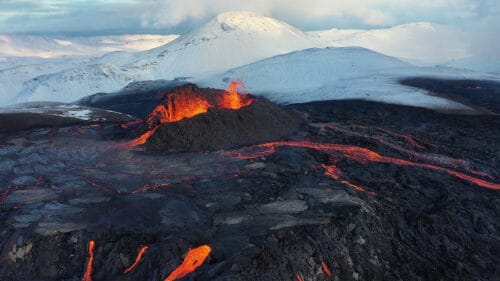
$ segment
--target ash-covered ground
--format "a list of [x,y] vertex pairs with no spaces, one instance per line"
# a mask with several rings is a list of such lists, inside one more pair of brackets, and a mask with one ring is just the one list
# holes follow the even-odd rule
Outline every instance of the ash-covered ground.
[[[0,280],[95,280],[165,280],[182,262],[189,249],[207,244],[212,250],[204,263],[182,280],[493,280],[500,274],[499,205],[499,168],[500,118],[496,115],[472,115],[446,114],[424,109],[362,101],[329,101],[288,106],[307,119],[308,124],[286,139],[228,150],[166,154],[156,154],[122,146],[131,138],[129,117],[125,115],[122,122],[111,121],[1,133],[0,138]],[[134,266],[139,252],[145,246],[149,247]],[[91,260],[88,248],[91,240],[95,243]]]

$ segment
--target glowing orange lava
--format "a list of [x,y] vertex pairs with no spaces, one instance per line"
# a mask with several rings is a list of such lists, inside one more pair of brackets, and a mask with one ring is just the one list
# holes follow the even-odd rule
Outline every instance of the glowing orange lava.
[[375,192],[371,192],[367,191],[363,188],[358,185],[356,185],[347,181],[348,180],[342,180],[341,183],[342,183],[349,186],[354,189],[359,191],[366,192],[371,195],[374,196],[378,194]]
[[158,104],[146,118],[147,131],[135,139],[123,145],[123,147],[128,148],[144,144],[156,131],[161,124],[168,122],[175,122],[186,118],[190,118],[200,114],[205,113],[212,107],[226,109],[236,110],[249,105],[255,100],[245,93],[241,94],[237,91],[244,91],[244,86],[242,80],[237,80],[230,83],[229,87],[215,100],[211,100],[206,96],[197,93],[185,92],[169,93],[166,97],[165,104]]
[[178,267],[163,281],[172,281],[186,276],[194,271],[203,264],[206,259],[211,251],[210,246],[206,245],[202,245],[202,246],[189,250],[185,258],[179,267]]
[[238,79],[231,82],[226,91],[219,99],[219,104],[220,108],[236,110],[249,105],[254,101],[246,92],[245,87],[242,80]]
[[339,180],[341,172],[341,170],[334,165],[329,166],[323,164],[322,167],[326,170],[324,174],[336,180]]
[[330,270],[324,261],[321,262],[322,268],[325,274],[329,277],[331,277],[332,274]]
[[92,281],[91,272],[92,274],[92,269],[94,258],[94,251],[95,243],[92,239],[89,243],[88,252],[89,254],[89,258],[84,275],[82,278],[82,281]]
[[[323,164],[322,166],[325,170],[325,175],[330,177],[338,181],[340,178],[341,174],[341,170],[337,167],[334,165],[327,165]],[[366,192],[371,195],[374,196],[378,194],[375,192],[370,192],[365,190],[365,189],[346,180],[339,181],[343,184],[348,186],[354,189],[359,191]]]
[[[410,166],[426,168],[445,172],[456,177],[486,188],[498,190],[500,189],[500,184],[487,181],[482,179],[467,175],[451,169],[431,164],[422,163],[390,157],[383,156],[376,152],[362,147],[338,144],[316,143],[308,141],[280,141],[261,144],[238,151],[230,151],[229,154],[234,157],[242,159],[250,159],[267,155],[276,152],[276,147],[281,146],[300,147],[312,149],[329,153],[339,153],[348,158],[362,164],[366,164],[371,162],[380,163],[389,163],[404,166]],[[327,168],[326,174],[337,179],[338,175],[333,168]],[[251,148],[260,148],[260,150],[253,154]],[[469,171],[470,173],[479,174],[484,174],[476,171]],[[350,183],[346,182],[346,184],[354,188],[354,186]]]
[[297,276],[297,281],[304,281],[301,275],[302,274],[297,273],[296,278]]
[[133,270],[138,264],[141,260],[143,256],[148,249],[148,246],[143,246],[139,251],[134,263],[129,267],[126,269],[125,269],[123,273],[125,274]]

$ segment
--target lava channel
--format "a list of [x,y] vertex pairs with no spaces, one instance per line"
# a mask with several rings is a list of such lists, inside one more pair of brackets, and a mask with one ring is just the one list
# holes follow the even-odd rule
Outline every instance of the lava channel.
[[148,249],[148,246],[142,246],[138,253],[138,254],[133,264],[129,267],[125,269],[123,273],[126,274],[133,270],[139,263],[142,259],[143,256]]
[[87,263],[86,269],[81,281],[92,281],[92,276],[91,278],[93,264],[94,258],[94,252],[95,242],[92,240],[91,240],[88,247],[89,259]]
[[[376,152],[362,147],[338,144],[318,143],[307,141],[280,141],[276,142],[271,142],[245,148],[239,151],[237,150],[229,151],[228,154],[233,157],[241,159],[252,159],[268,155],[275,152],[277,146],[284,146],[308,148],[327,153],[334,157],[331,153],[336,152],[341,154],[346,158],[350,159],[362,164],[371,163],[388,163],[403,166],[410,166],[426,168],[438,171],[442,171],[461,179],[482,187],[496,190],[500,190],[500,184],[488,181],[475,177],[467,175],[451,169],[431,164],[422,163],[391,157],[383,156]],[[327,165],[325,174],[338,180],[339,176],[338,171],[335,171],[335,167],[328,167]],[[354,188],[359,187],[345,181],[344,183]],[[256,148],[259,150],[253,155],[251,151]],[[478,173],[475,170],[470,173]]]
[[176,268],[164,281],[173,281],[186,276],[194,271],[203,264],[206,259],[211,251],[210,246],[206,245],[202,245],[202,246],[189,250],[181,265]]
[[329,277],[331,277],[332,274],[330,270],[324,261],[321,261],[322,268],[325,274]]

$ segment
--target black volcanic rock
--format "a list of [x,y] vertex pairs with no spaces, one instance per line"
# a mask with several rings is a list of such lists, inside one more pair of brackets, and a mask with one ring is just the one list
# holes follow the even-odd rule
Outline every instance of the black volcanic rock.
[[[300,126],[301,120],[298,115],[291,111],[282,108],[265,99],[256,99],[251,105],[236,110],[215,108],[209,108],[208,112],[174,122],[169,122],[161,124],[154,134],[146,142],[145,146],[147,151],[166,151],[170,152],[215,150],[224,149],[278,140],[292,134]],[[209,94],[214,95],[213,90],[209,90]]]
[[[102,135],[116,130],[107,124],[26,130],[0,134],[0,280],[33,281],[80,281],[90,263],[93,281],[162,281],[181,264],[190,249],[208,244],[213,250],[200,267],[181,280],[214,281],[295,281],[301,278],[306,281],[357,280],[413,280],[497,280],[500,272],[500,177],[499,170],[500,116],[447,114],[419,108],[363,101],[343,100],[290,105],[294,109],[309,115],[310,126],[301,126],[288,145],[277,145],[262,158],[262,146],[246,147],[238,150],[195,153],[150,154],[122,148],[122,141],[102,139]],[[403,165],[397,161],[378,162],[370,160],[370,151],[386,157],[442,167],[491,183],[491,188],[431,167]],[[143,245],[149,247],[132,271],[123,273],[135,262]],[[341,146],[330,150],[299,143],[332,144]],[[89,250],[90,240],[96,242],[91,264]],[[336,167],[340,177],[336,180],[328,167]],[[115,129],[130,130],[115,123]],[[354,185],[361,187],[373,194],[356,189]],[[182,121],[194,120],[208,113]]]

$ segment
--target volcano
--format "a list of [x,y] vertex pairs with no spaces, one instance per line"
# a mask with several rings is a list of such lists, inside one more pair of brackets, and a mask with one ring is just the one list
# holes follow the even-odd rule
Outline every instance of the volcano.
[[[7,114],[0,116],[10,126],[8,131],[0,133],[0,280],[28,281],[135,281],[139,280],[168,281],[196,280],[200,281],[249,280],[289,281],[374,280],[498,280],[499,249],[500,177],[498,152],[500,117],[493,114],[467,115],[359,100],[325,101],[282,106],[244,92],[242,81],[232,81],[226,90],[200,88],[192,84],[161,91],[161,96],[141,94],[105,99],[107,106],[117,100],[124,114],[102,115],[96,109],[90,119],[75,123],[71,120],[48,126],[42,123],[30,127]],[[470,99],[471,104],[489,106],[493,93],[486,82],[474,81],[463,85],[485,93]],[[458,95],[459,82],[441,81],[441,93]],[[54,111],[50,108],[37,114],[53,118]],[[414,86],[425,87],[427,80],[413,80]],[[75,112],[92,109],[76,107]],[[129,116],[137,108],[135,120]]]
[[147,151],[156,152],[169,152],[202,151],[232,148],[278,140],[292,134],[300,126],[301,120],[299,115],[290,110],[284,109],[265,99],[255,97],[246,93],[242,81],[235,80],[224,90],[200,88],[193,84],[181,86],[168,93],[144,120],[143,125],[143,133],[125,145],[129,147],[143,145]]

